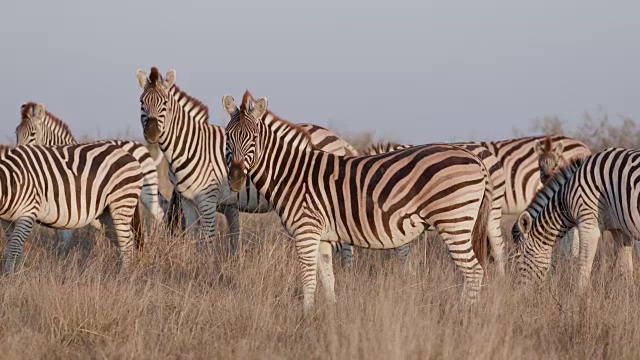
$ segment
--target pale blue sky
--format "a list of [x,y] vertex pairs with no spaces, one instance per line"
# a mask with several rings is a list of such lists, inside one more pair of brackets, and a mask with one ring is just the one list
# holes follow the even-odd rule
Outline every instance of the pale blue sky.
[[0,99],[1,139],[13,138],[21,104],[29,100],[44,102],[48,109],[69,123],[76,135],[111,136],[127,131],[141,137],[138,100],[140,93],[135,77],[136,68],[158,66],[163,74],[171,67],[177,70],[177,82],[185,91],[209,104],[212,124],[225,124],[227,119],[221,105],[221,97],[228,92],[238,99],[246,87],[257,97],[268,96],[270,109],[288,120],[329,125],[351,132],[374,130],[379,137],[391,137],[409,143],[474,139],[498,139],[512,136],[512,128],[527,129],[530,119],[553,113],[577,123],[583,111],[594,111],[600,103],[611,115],[624,114],[640,121],[640,19],[639,1],[402,1],[221,1],[89,1],[85,0],[41,1],[7,0],[0,11],[0,77],[3,81]]

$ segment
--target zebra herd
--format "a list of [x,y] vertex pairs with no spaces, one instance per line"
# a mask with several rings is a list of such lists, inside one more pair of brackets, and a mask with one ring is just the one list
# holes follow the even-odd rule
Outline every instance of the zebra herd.
[[186,229],[198,228],[205,247],[216,237],[216,212],[221,211],[227,219],[232,250],[236,252],[240,231],[239,212],[262,213],[275,211],[293,240],[300,265],[305,313],[313,308],[318,277],[330,302],[335,302],[332,254],[339,248],[344,263],[349,266],[353,260],[352,246],[373,249],[396,249],[406,262],[410,242],[428,229],[436,230],[464,278],[463,301],[476,302],[492,255],[498,277],[506,274],[506,244],[500,225],[503,215],[519,216],[512,229],[518,278],[523,284],[543,280],[551,263],[553,246],[564,237],[564,254],[579,260],[579,289],[587,288],[595,251],[602,231],[611,231],[618,245],[618,259],[628,278],[632,276],[632,248],[640,233],[640,213],[637,200],[640,195],[640,151],[612,148],[593,154],[585,144],[567,136],[540,136],[488,142],[438,143],[419,145],[378,143],[360,152],[333,132],[316,125],[292,123],[272,113],[265,98],[256,99],[246,90],[239,104],[228,94],[221,101],[230,118],[226,128],[209,124],[208,106],[178,88],[174,69],[163,75],[154,66],[148,75],[139,68],[136,75],[140,89],[140,119],[145,140],[158,146],[169,165],[169,177],[175,189],[170,202],[158,192],[158,159],[153,159],[144,143],[112,139],[78,144],[67,125],[39,104],[31,102],[22,105],[20,123],[16,129],[17,147],[0,146],[0,218],[9,240],[3,265],[6,273],[14,273],[21,262],[25,242],[36,223],[59,230],[63,248],[67,248],[72,237],[71,230],[90,225],[107,231],[118,247],[120,270],[130,265],[132,248],[142,249],[145,232],[137,206],[141,203],[159,226],[176,215],[166,209],[183,209]]

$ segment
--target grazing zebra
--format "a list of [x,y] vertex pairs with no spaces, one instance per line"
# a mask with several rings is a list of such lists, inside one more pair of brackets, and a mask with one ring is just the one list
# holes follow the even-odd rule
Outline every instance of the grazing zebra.
[[[157,68],[152,67],[149,76],[141,69],[137,69],[137,81],[143,92],[140,97],[141,109],[141,121],[145,138],[150,143],[157,143],[169,163],[171,180],[183,199],[183,208],[192,213],[187,216],[187,227],[197,219],[196,211],[200,213],[203,230],[209,239],[215,237],[215,218],[217,206],[221,205],[228,222],[231,236],[232,252],[236,250],[239,233],[239,211],[257,213],[273,211],[271,203],[258,193],[253,185],[248,181],[240,192],[231,192],[227,180],[227,169],[224,158],[226,139],[225,128],[208,124],[208,107],[183,91],[175,84],[176,76],[175,70],[168,71],[164,79],[159,73]],[[326,129],[310,124],[302,124],[313,135],[314,144],[326,151],[332,151],[339,155],[349,155],[355,151],[350,145]],[[194,202],[196,209],[189,205],[190,200]]]
[[[538,156],[538,163],[541,183],[544,183],[562,168],[568,165],[570,160],[590,155],[588,148],[576,147],[579,151],[571,158],[567,158],[564,152],[564,146],[562,141],[556,141],[554,145],[550,136],[546,136],[543,141],[536,140],[534,144],[535,151]],[[579,236],[577,227],[568,232],[563,242],[563,253],[573,258],[577,258],[579,251]],[[587,151],[582,150],[587,149]]]
[[[535,174],[540,174],[539,161],[535,144],[545,140],[547,136],[533,136],[499,141],[479,142],[480,145],[486,148],[499,160],[503,167],[505,175],[505,200],[502,213],[519,215],[529,204],[542,185],[540,177]],[[578,140],[565,136],[556,135],[550,136],[551,144],[562,142],[562,156],[567,160],[589,156],[591,152],[585,144]]]
[[611,231],[618,243],[623,245],[618,251],[618,263],[629,280],[632,276],[632,248],[634,240],[640,239],[640,151],[617,148],[609,148],[603,151],[581,159],[575,159],[556,173],[537,194],[534,200],[526,211],[522,213],[513,228],[513,235],[518,245],[516,254],[519,279],[521,283],[537,282],[544,278],[550,263],[553,246],[570,229],[577,225],[580,235],[579,274],[578,287],[583,291],[588,285],[594,257],[601,232],[605,230]]
[[307,132],[267,111],[267,101],[264,97],[253,103],[247,90],[239,109],[230,95],[223,96],[223,106],[232,118],[227,127],[227,159],[230,186],[233,191],[242,190],[249,177],[263,196],[272,202],[285,228],[295,239],[295,246],[301,266],[305,314],[313,308],[317,269],[328,301],[335,302],[331,242],[344,242],[361,247],[376,249],[391,249],[407,243],[423,232],[429,224],[437,228],[458,268],[465,275],[464,300],[476,301],[484,273],[483,267],[486,250],[486,225],[490,212],[492,190],[489,175],[483,163],[469,151],[446,144],[425,145],[375,156],[342,157],[316,150],[311,143]]
[[[29,102],[21,106],[21,121],[15,131],[18,145],[44,145],[49,146],[78,144],[67,124],[46,110],[42,103]],[[158,190],[158,179],[157,166],[162,159],[153,159],[148,150],[143,144],[134,141],[120,140],[99,140],[98,143],[110,143],[121,147],[137,159],[141,166],[143,173],[143,187],[140,196],[140,200],[159,225],[162,221],[164,214],[163,210],[158,201],[162,196]],[[66,248],[70,239],[70,233],[63,230],[61,234],[65,241]]]
[[[5,224],[9,221],[9,243],[6,251],[4,271],[12,274],[20,264],[26,239],[31,233],[35,223],[58,229],[74,229],[90,225],[97,219],[107,225],[107,230],[114,231],[120,256],[119,261],[120,268],[128,266],[133,239],[140,247],[142,243],[142,231],[139,216],[136,210],[143,182],[142,170],[136,158],[120,147],[109,143],[91,143],[77,145],[51,146],[27,145],[14,148],[0,147],[0,218]],[[132,240],[132,224],[135,229]]]
[[[492,181],[493,192],[491,210],[491,215],[488,220],[488,229],[489,241],[491,248],[491,252],[496,260],[499,275],[505,275],[505,243],[502,235],[501,222],[505,188],[505,174],[499,161],[485,147],[473,142],[452,143],[473,153],[478,156],[488,170]],[[415,145],[403,145],[392,142],[381,142],[370,145],[363,152],[364,155],[375,155],[412,147]],[[395,249],[401,258],[406,264],[410,250],[410,244],[408,243]]]

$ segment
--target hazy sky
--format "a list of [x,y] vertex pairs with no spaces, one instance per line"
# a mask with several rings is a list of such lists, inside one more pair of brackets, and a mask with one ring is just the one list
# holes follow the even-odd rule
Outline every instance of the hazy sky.
[[13,131],[19,120],[19,105],[29,100],[46,103],[47,109],[67,122],[78,137],[84,135],[109,137],[127,131],[141,137],[136,69],[158,66],[162,73],[174,67],[179,87],[210,105],[211,123],[223,125],[228,119],[221,106],[221,97],[228,92],[239,100],[247,87],[257,97],[268,96],[270,110],[293,122],[313,122],[351,132],[374,130],[379,137],[391,137],[407,143],[511,137],[513,128],[528,129],[530,119],[553,113],[577,123],[583,111],[595,111],[600,104],[612,115],[623,114],[640,121],[640,1],[492,1],[336,1],[170,1],[6,0],[0,13],[0,89],[1,141],[14,138]]

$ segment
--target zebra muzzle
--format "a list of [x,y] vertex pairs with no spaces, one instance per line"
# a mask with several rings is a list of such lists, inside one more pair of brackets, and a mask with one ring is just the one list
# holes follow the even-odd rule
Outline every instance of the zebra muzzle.
[[151,144],[156,143],[160,135],[159,125],[158,124],[158,120],[155,118],[148,118],[143,131],[144,135],[146,141]]
[[228,177],[229,181],[230,189],[235,192],[238,192],[242,190],[245,184],[246,179],[246,175],[244,169],[243,162],[238,163],[234,161],[229,169],[229,173]]

